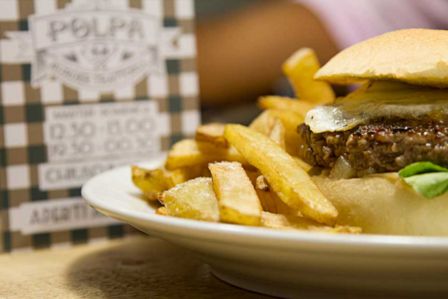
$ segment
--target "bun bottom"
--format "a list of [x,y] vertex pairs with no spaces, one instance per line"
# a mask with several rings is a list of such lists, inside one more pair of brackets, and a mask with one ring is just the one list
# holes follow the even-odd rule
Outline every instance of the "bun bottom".
[[402,182],[396,173],[388,173],[360,178],[335,180],[320,176],[312,178],[322,192],[335,206],[339,212],[339,222],[342,224],[360,226],[364,233],[404,235],[429,236],[448,236],[448,193],[436,198],[430,199],[424,198],[407,185]]

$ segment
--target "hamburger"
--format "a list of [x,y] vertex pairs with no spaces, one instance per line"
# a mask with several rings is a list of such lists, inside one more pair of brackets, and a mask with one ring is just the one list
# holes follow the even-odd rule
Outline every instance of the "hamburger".
[[301,158],[322,172],[313,179],[324,194],[339,210],[341,222],[359,226],[367,233],[415,235],[448,235],[448,183],[448,103],[448,31],[419,29],[412,29],[392,32],[362,42],[340,52],[316,73],[315,79],[335,84],[358,84],[357,89],[345,97],[339,98],[332,104],[314,108],[307,113],[304,123],[297,128],[300,138],[299,150]]

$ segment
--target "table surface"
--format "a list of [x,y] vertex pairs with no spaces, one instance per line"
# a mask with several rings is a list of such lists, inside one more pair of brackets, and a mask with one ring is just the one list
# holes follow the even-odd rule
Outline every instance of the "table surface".
[[142,236],[138,236],[119,240],[93,244],[77,246],[72,248],[60,248],[27,253],[20,253],[0,255],[0,298],[62,298],[66,299],[75,298],[207,298],[269,298],[261,295],[245,291],[222,282],[212,275],[208,266],[204,264],[189,252],[158,239]]

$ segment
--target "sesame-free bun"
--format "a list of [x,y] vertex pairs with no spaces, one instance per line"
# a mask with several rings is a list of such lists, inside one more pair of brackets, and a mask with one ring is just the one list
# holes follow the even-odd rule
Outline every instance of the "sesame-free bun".
[[448,30],[412,29],[407,29],[387,33],[361,42],[345,49],[335,56],[315,74],[315,79],[337,84],[349,84],[367,80],[395,80],[417,85],[424,85],[438,87],[448,87]]
[[401,180],[396,173],[389,173],[350,179],[331,179],[327,177],[313,177],[314,181],[322,192],[335,206],[339,213],[338,222],[342,224],[354,225],[362,228],[364,233],[426,236],[448,236],[448,193],[436,198],[428,199],[418,194]]

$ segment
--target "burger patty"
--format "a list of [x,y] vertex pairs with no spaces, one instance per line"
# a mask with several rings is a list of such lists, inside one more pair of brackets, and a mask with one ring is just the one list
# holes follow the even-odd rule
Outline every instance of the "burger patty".
[[338,132],[313,133],[305,123],[298,127],[298,131],[301,138],[300,151],[301,157],[310,164],[326,168],[332,168],[339,157],[343,157],[351,166],[358,177],[368,173],[389,172],[397,171],[409,164],[420,161],[430,161],[443,166],[448,166],[448,130],[447,121],[426,119],[418,120],[388,119],[377,119],[367,124],[362,124],[348,131]]

